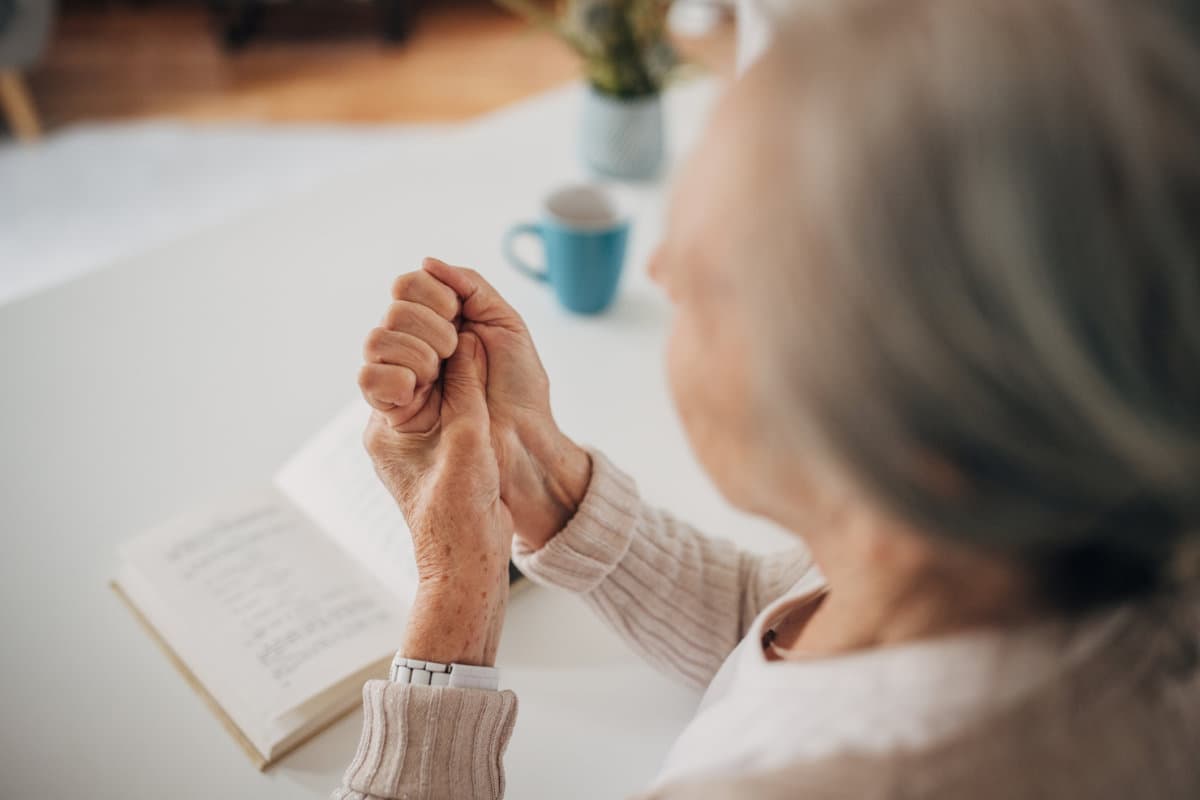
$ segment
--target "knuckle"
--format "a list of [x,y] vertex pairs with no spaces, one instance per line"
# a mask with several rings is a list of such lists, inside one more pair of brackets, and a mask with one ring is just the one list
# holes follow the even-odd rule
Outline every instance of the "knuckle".
[[438,356],[443,359],[448,358],[454,353],[458,345],[459,335],[457,330],[449,323],[444,321],[439,327],[439,335],[434,337],[437,341],[435,348]]
[[443,318],[448,320],[453,318],[459,314],[460,308],[459,298],[453,289],[442,284],[438,291],[439,302],[440,308],[434,309],[436,313]]
[[483,448],[487,445],[487,434],[481,425],[456,425],[444,432],[447,452],[476,451]]
[[397,299],[401,299],[409,294],[419,278],[419,272],[408,272],[397,277],[393,283],[392,292],[393,297]]
[[365,365],[359,369],[358,378],[358,383],[361,389],[365,392],[372,392],[377,385],[377,371],[372,368],[371,365]]
[[413,315],[410,305],[405,301],[396,301],[390,306],[385,316],[386,320],[386,328],[393,330],[403,330],[411,326]]
[[441,356],[430,346],[427,345],[420,348],[421,366],[428,372],[435,374],[440,370]]
[[378,361],[384,352],[388,339],[389,331],[381,327],[376,327],[369,332],[364,345],[364,356],[367,361]]
[[417,381],[417,377],[414,371],[408,368],[403,368],[398,371],[397,383],[403,390],[411,391],[416,387]]

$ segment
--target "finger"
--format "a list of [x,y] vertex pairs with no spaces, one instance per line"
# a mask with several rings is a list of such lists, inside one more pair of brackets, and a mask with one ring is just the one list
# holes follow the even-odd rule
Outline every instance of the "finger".
[[368,336],[363,350],[364,360],[370,364],[390,365],[409,369],[415,374],[418,385],[432,383],[438,379],[441,367],[441,359],[432,346],[411,334],[389,330],[385,328],[374,328]]
[[441,410],[441,389],[440,382],[417,387],[413,402],[404,407],[398,407],[390,412],[384,412],[393,429],[402,433],[427,435],[439,426]]
[[[363,435],[363,441],[369,454],[375,459],[382,459],[382,463],[377,461],[375,466],[394,466],[398,454],[403,458],[415,454],[410,448],[404,447],[406,443],[405,431],[401,430],[405,421],[412,416],[397,420],[394,416],[395,412],[381,412],[375,409],[371,414]],[[398,453],[396,449],[397,444],[403,449]]]
[[403,274],[396,279],[392,288],[392,296],[394,300],[415,302],[428,307],[443,319],[453,320],[459,315],[461,303],[454,290],[423,270]]
[[378,411],[382,419],[386,422],[388,426],[394,429],[400,428],[410,421],[416,412],[415,408],[416,404],[412,403],[407,406],[402,406],[394,407],[389,410]]
[[360,370],[358,380],[360,388],[365,399],[373,408],[385,412],[411,404],[414,399],[417,383],[416,375],[412,370],[406,367],[383,364],[366,364]]
[[477,335],[473,333],[463,333],[459,338],[458,347],[446,362],[442,390],[442,418],[445,429],[449,432],[457,427],[470,427],[473,432],[486,432],[488,419],[486,399],[487,365],[486,353]]
[[448,358],[457,346],[458,333],[453,323],[439,315],[427,306],[411,301],[395,301],[389,308],[384,317],[383,327],[393,331],[407,333],[429,344],[441,359]]
[[380,411],[381,416],[385,419],[392,428],[404,432],[413,432],[413,430],[426,430],[433,423],[427,420],[422,423],[419,419],[415,427],[411,423],[423,414],[427,416],[431,413],[435,413],[439,406],[435,404],[432,408],[427,408],[431,394],[436,390],[436,383],[417,387],[411,402]]
[[422,265],[423,270],[451,289],[461,301],[463,317],[468,320],[518,330],[524,330],[523,319],[478,272],[472,269],[450,265],[438,259],[430,257],[423,260]]

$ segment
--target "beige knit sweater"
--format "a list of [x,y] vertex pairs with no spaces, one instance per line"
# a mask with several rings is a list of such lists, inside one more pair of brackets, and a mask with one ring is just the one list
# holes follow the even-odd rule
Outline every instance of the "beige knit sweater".
[[[672,784],[652,795],[655,800],[762,798],[996,798],[1161,798],[1168,800],[1200,799],[1200,608],[1193,597],[1138,606],[1094,656],[1038,686],[1007,707],[967,720],[956,735],[921,749],[868,754],[850,752],[765,773]],[[522,571],[536,581],[578,592],[639,653],[661,670],[695,686],[706,686],[762,608],[785,592],[811,565],[804,550],[764,557],[746,554],[727,542],[706,538],[668,515],[642,504],[631,480],[596,453],[587,495],[573,520],[537,553],[517,548],[514,557]],[[515,723],[517,704],[514,693],[399,685],[374,680],[364,687],[364,725],[360,744],[334,799],[491,800],[504,794],[503,753]]]

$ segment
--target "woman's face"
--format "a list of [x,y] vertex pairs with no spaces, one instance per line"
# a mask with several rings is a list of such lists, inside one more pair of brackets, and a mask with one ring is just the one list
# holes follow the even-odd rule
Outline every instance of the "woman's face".
[[755,265],[744,261],[746,237],[756,236],[756,211],[764,198],[755,185],[769,167],[747,131],[747,108],[754,98],[730,97],[723,103],[679,179],[668,216],[666,236],[650,263],[650,275],[667,293],[675,309],[667,356],[670,386],[678,412],[695,453],[722,493],[734,504],[751,511],[770,514],[763,443],[765,433],[755,414],[752,352],[762,343],[741,303],[745,281],[755,280]]

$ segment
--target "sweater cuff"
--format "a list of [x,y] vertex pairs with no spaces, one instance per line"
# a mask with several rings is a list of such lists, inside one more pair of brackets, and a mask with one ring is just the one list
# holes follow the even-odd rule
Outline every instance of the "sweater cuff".
[[627,552],[635,532],[637,517],[641,502],[632,479],[616,468],[599,452],[589,449],[592,461],[592,472],[588,489],[573,518],[539,550],[532,550],[518,540],[514,540],[513,559],[520,571],[536,582],[583,594],[592,591],[615,569]]
[[517,714],[517,699],[513,692],[401,684],[382,680],[367,681],[363,689],[364,721],[358,749],[345,774],[343,796],[353,796],[344,790],[378,798],[420,800],[452,797],[467,800],[496,800],[504,795],[503,754],[511,735]]

